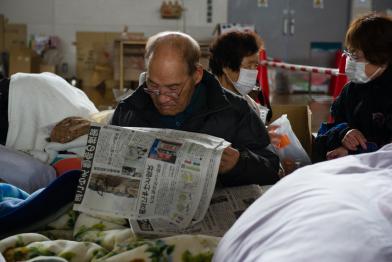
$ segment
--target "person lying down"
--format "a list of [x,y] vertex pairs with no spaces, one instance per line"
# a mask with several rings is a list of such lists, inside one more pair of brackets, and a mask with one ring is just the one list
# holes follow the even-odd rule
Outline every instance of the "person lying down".
[[5,146],[18,150],[27,151],[42,151],[48,142],[45,128],[49,128],[53,125],[65,118],[71,116],[77,116],[85,118],[89,118],[92,114],[99,113],[95,106],[89,99],[84,92],[79,89],[72,86],[59,76],[51,73],[32,74],[22,73],[18,73],[11,76],[8,86],[2,86],[2,89],[7,89],[9,96],[1,98],[8,104],[6,112],[1,111],[2,116],[7,115],[8,117],[7,121],[2,117],[2,122],[0,122],[1,130],[3,130],[2,136],[6,133]]
[[[90,125],[80,120],[86,118],[96,122],[106,123],[106,118],[110,118],[110,111],[99,112],[83,91],[72,86],[59,76],[51,73],[32,74],[24,73],[13,74],[10,79],[0,79],[0,167],[0,179],[24,190],[29,193],[46,186],[60,174],[54,161],[60,160],[58,151],[67,151],[71,154],[66,157],[82,158],[87,138],[79,138],[78,130],[68,129],[69,135],[74,137],[66,141],[59,141],[67,144],[56,143],[54,138],[50,142],[51,127],[67,117],[72,117],[78,123],[77,128],[87,130]],[[80,164],[80,160],[72,162]]]

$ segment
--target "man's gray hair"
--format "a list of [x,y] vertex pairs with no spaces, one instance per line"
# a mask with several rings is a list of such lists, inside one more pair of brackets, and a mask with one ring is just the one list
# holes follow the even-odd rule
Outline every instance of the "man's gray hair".
[[154,35],[149,38],[146,44],[145,55],[145,59],[146,67],[148,67],[149,62],[155,51],[161,47],[168,47],[177,52],[180,56],[184,58],[188,66],[188,71],[189,75],[193,74],[199,64],[199,60],[201,55],[200,47],[196,40],[190,36],[184,33],[175,31],[165,31]]

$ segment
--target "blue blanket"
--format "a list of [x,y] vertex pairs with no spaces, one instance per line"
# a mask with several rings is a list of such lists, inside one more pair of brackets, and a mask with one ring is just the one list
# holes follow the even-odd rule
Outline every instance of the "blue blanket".
[[27,228],[31,229],[30,225],[36,224],[41,221],[54,214],[73,201],[75,194],[76,188],[81,171],[71,171],[59,177],[45,188],[36,191],[30,195],[22,190],[8,184],[0,184],[0,238],[13,234],[21,232],[23,228]]

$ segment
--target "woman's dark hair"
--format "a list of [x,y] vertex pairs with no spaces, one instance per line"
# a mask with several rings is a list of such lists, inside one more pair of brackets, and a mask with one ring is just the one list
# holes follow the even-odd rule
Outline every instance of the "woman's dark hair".
[[252,55],[259,51],[259,49],[263,46],[263,42],[259,36],[255,33],[251,32],[245,32],[233,31],[221,35],[213,41],[210,47],[209,67],[212,73],[217,76],[221,76],[223,73],[223,68],[227,67],[234,71],[239,71],[242,60],[244,57]]
[[354,52],[360,50],[364,53],[365,59],[369,62],[376,65],[384,65],[392,62],[392,18],[381,14],[371,13],[360,17],[354,20],[351,24],[346,34],[345,45],[350,52]]

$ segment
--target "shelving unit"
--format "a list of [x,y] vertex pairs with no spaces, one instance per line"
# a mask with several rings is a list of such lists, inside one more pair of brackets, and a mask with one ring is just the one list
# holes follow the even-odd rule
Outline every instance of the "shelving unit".
[[131,41],[127,40],[128,41],[119,40],[121,41],[116,41],[116,45],[119,45],[119,72],[120,90],[123,90],[124,86],[125,77],[124,76],[124,56],[131,56],[136,57],[139,63],[135,63],[131,69],[128,70],[131,72],[128,79],[131,81],[138,81],[138,77],[140,73],[144,70],[144,50],[146,42],[145,40],[135,40]]
[[[116,46],[119,46],[118,58],[119,60],[119,84],[120,90],[124,90],[124,81],[128,80],[137,82],[140,74],[144,71],[144,52],[146,41],[144,40],[138,40],[130,41],[119,40],[115,42]],[[200,62],[206,70],[208,67],[209,46],[209,42],[205,41],[199,42],[201,49],[201,57]],[[125,75],[124,64],[125,57],[134,57],[133,64],[128,66],[127,75]]]

